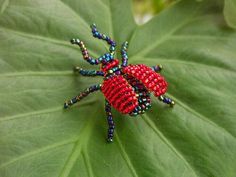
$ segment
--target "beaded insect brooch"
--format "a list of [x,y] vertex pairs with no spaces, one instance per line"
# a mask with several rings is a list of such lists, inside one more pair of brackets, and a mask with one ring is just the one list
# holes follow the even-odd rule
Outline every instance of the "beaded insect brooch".
[[115,127],[113,119],[111,110],[111,106],[123,114],[128,114],[131,116],[137,116],[138,114],[142,114],[151,107],[150,94],[152,91],[155,96],[159,98],[159,100],[171,106],[175,104],[173,100],[163,95],[167,89],[167,83],[165,80],[158,72],[160,72],[163,66],[159,65],[149,67],[143,64],[128,65],[128,56],[127,51],[128,43],[127,41],[123,43],[121,50],[122,62],[120,66],[119,60],[114,58],[116,43],[109,37],[105,35],[100,33],[97,29],[95,24],[91,25],[92,33],[95,38],[101,39],[105,41],[110,45],[109,52],[96,59],[90,57],[88,52],[84,44],[81,40],[77,39],[72,39],[71,42],[73,44],[77,44],[80,48],[84,59],[88,62],[93,65],[101,64],[101,70],[97,71],[93,70],[85,70],[79,67],[75,67],[74,71],[84,76],[100,76],[104,77],[103,83],[91,86],[79,94],[79,95],[64,103],[64,107],[65,109],[81,100],[92,92],[100,90],[104,94],[105,98],[105,109],[107,117],[108,124],[108,128],[107,141],[112,143],[113,139],[114,129]]

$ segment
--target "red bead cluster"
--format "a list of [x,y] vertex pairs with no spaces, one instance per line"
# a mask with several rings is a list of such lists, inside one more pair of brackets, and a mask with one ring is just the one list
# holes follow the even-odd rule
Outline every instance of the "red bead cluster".
[[102,86],[101,89],[101,90],[110,104],[116,109],[120,112],[124,114],[127,114],[133,111],[134,109],[138,104],[138,100],[136,96],[136,94],[133,90],[131,85],[128,83],[124,77],[120,75],[116,75],[111,78],[104,81]]
[[145,85],[146,89],[148,89],[150,91],[154,92],[154,95],[157,96],[163,95],[167,90],[167,83],[161,75],[155,72],[149,67],[145,65],[141,64],[137,64],[139,65],[128,65],[127,67],[123,68],[123,73],[127,74],[132,76],[138,80],[143,84]]
[[119,64],[119,60],[118,59],[114,59],[112,62],[107,64],[103,66],[102,71],[105,72],[114,67],[118,65]]

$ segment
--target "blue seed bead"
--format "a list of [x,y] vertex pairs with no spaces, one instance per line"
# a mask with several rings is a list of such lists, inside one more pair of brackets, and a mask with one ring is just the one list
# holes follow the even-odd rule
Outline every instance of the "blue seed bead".
[[169,98],[167,98],[167,103],[170,103],[171,102]]
[[112,120],[107,121],[109,122],[109,125],[114,125],[114,121]]
[[96,28],[92,28],[92,32],[93,34],[98,31],[97,30]]
[[102,58],[100,57],[97,59],[100,61],[102,61]]
[[64,103],[64,107],[65,109],[69,107],[67,103]]
[[113,40],[111,43],[112,46],[116,46],[116,44]]
[[109,134],[110,134],[114,133],[114,129],[110,129],[108,130]]
[[167,98],[165,96],[163,99],[163,102],[167,103],[165,102],[167,102]]
[[103,76],[103,72],[101,71],[97,71],[96,74],[97,75]]
[[111,116],[110,115],[107,119],[109,120],[107,121],[112,121],[113,120]]
[[111,129],[115,129],[115,126],[113,125],[109,125],[110,130]]
[[114,45],[113,47],[112,45],[110,48],[110,51],[114,51],[115,49]]
[[97,36],[99,36],[99,32],[96,31],[95,34]]
[[112,137],[114,136],[113,133],[109,133],[108,136],[109,137],[113,138]]
[[77,101],[76,97],[72,99],[72,102],[74,103],[78,102]]

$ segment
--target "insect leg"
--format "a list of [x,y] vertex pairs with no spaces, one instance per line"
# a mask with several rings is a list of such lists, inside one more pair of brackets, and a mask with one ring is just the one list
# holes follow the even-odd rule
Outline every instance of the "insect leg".
[[73,44],[79,45],[80,48],[84,59],[85,60],[91,64],[94,65],[98,65],[100,63],[99,59],[95,59],[89,56],[89,55],[88,51],[83,42],[84,41],[82,41],[78,39],[72,39],[71,42]]
[[78,73],[84,76],[104,76],[104,72],[103,71],[89,70],[85,70],[77,66],[78,67],[74,67],[74,72]]
[[111,45],[110,46],[109,50],[111,55],[114,55],[116,45],[115,41],[110,38],[110,37],[105,35],[105,34],[100,33],[97,29],[96,25],[94,24],[92,24],[91,27],[93,36],[96,38],[101,39],[107,42],[107,44]]
[[114,129],[115,127],[111,111],[111,107],[110,103],[106,100],[105,101],[105,109],[107,117],[108,127],[107,140],[108,142],[112,142],[113,140]]
[[153,71],[154,70],[156,72],[160,72],[163,68],[163,66],[159,64],[160,65],[156,65],[151,67]]
[[123,43],[121,48],[122,62],[122,66],[124,67],[128,65],[128,56],[127,52],[128,46],[128,42],[127,41]]
[[89,87],[82,92],[78,95],[70,100],[66,101],[64,104],[64,108],[66,109],[76,103],[83,99],[83,98],[87,96],[91,93],[95,91],[96,91],[100,90],[101,86],[101,84],[97,84],[99,85],[94,85]]
[[160,97],[159,95],[159,100],[162,101],[162,102],[167,104],[171,106],[172,108],[175,104],[175,102],[171,99],[165,96],[166,95],[161,95]]

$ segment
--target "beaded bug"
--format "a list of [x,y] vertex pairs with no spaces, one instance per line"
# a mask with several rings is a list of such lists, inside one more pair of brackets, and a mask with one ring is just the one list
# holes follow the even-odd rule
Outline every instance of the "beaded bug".
[[163,95],[167,89],[167,83],[163,77],[159,73],[163,67],[160,65],[149,67],[143,64],[128,65],[128,53],[127,55],[128,41],[124,42],[121,49],[122,62],[120,66],[119,60],[114,58],[116,43],[109,37],[105,35],[100,33],[97,29],[95,24],[91,25],[92,33],[95,38],[101,39],[105,41],[110,45],[109,52],[96,59],[91,57],[90,56],[84,44],[81,40],[77,39],[72,39],[71,42],[73,44],[77,44],[80,48],[84,59],[88,62],[93,65],[101,64],[101,70],[97,71],[93,70],[85,70],[79,67],[75,67],[74,71],[84,76],[103,76],[104,80],[102,84],[93,85],[82,92],[77,96],[69,100],[64,103],[64,107],[65,109],[81,100],[92,92],[100,90],[104,94],[105,98],[105,109],[107,118],[108,126],[108,130],[107,139],[109,143],[113,141],[114,128],[115,128],[111,110],[111,106],[120,112],[124,114],[128,114],[131,116],[136,116],[143,113],[151,107],[150,94],[152,91],[155,96],[159,98],[159,100],[171,106],[175,104],[173,100]]

